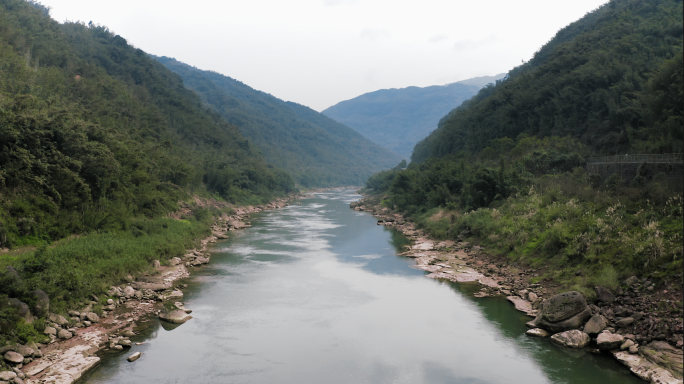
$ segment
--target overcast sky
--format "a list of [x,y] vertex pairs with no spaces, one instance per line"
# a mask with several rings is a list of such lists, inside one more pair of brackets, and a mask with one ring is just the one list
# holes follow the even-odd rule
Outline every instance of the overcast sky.
[[301,103],[319,111],[337,103],[377,89],[440,85],[479,76],[493,75],[507,71],[527,60],[561,28],[603,4],[607,0],[490,0],[486,1],[438,0],[198,0],[186,1],[166,0],[39,0],[52,9],[51,16],[58,21],[84,21],[104,25],[136,47],[155,55],[172,57],[204,70],[213,70],[282,99]]

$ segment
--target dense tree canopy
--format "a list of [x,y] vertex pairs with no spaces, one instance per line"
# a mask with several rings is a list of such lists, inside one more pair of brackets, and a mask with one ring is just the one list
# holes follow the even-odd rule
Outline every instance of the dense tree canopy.
[[436,131],[416,146],[413,156],[414,161],[420,162],[432,157],[439,157],[462,150],[477,152],[490,145],[492,140],[505,137],[514,138],[523,133],[540,137],[569,135],[578,139],[599,154],[613,155],[617,153],[662,153],[681,152],[684,134],[682,79],[682,2],[677,0],[613,0],[559,31],[557,35],[537,52],[530,61],[511,71],[505,79],[481,90],[479,94],[443,118]]

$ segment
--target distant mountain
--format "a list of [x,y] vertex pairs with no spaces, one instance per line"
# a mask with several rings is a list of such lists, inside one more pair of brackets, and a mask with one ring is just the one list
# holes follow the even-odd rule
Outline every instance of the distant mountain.
[[300,185],[306,187],[320,187],[350,185],[361,185],[373,173],[394,167],[402,160],[400,156],[370,141],[352,129],[302,105],[281,100],[271,95],[254,89],[236,80],[212,71],[204,71],[167,57],[154,57],[162,64],[182,77],[185,86],[196,91],[204,102],[229,122],[239,127],[241,133],[255,143],[260,149],[268,162],[285,170]]
[[504,77],[505,73],[494,76],[479,77],[441,86],[417,87],[410,87],[399,89],[385,89],[367,93],[352,99],[341,102],[323,111],[323,114],[354,129],[369,139],[392,151],[410,158],[414,145],[435,129],[440,119],[460,104],[474,95],[484,86]]

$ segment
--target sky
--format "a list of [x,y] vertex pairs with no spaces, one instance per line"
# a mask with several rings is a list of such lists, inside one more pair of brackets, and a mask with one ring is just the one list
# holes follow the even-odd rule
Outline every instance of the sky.
[[548,0],[468,0],[194,0],[190,1],[164,0],[38,0],[51,9],[51,16],[58,21],[79,21],[107,26],[111,31],[122,36],[132,45],[154,55],[171,57],[204,70],[213,70],[282,99],[299,103],[320,111],[337,103],[379,89],[441,85],[480,76],[490,76],[506,72],[527,60],[559,30],[607,1],[603,0],[552,1]]

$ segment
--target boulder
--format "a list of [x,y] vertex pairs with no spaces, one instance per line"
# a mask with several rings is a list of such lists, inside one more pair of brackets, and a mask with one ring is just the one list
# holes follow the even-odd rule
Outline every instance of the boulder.
[[229,226],[234,228],[237,229],[244,228],[247,226],[242,222],[237,220],[233,220],[228,223]]
[[130,286],[126,286],[123,291],[123,295],[127,298],[128,298],[132,297],[135,293],[135,289],[134,288]]
[[537,327],[542,328],[555,333],[560,332],[581,328],[585,323],[591,316],[591,309],[587,307],[584,310],[574,315],[569,318],[559,321],[555,322],[551,322],[546,320],[542,317],[537,323]]
[[118,341],[118,344],[124,347],[131,347],[132,345],[131,341],[127,339],[122,339]]
[[7,351],[4,355],[4,357],[5,361],[16,364],[23,363],[24,357],[20,354],[16,352],[12,351]]
[[10,298],[8,301],[9,306],[14,307],[17,311],[17,315],[25,320],[31,324],[33,320],[33,317],[27,304],[22,302],[15,298]]
[[542,318],[548,322],[555,323],[572,317],[588,309],[586,301],[583,295],[576,291],[571,291],[558,294],[549,299],[542,302],[541,308]]
[[112,299],[108,299],[107,301],[107,305],[111,305],[110,306],[115,304],[114,300]]
[[551,337],[551,341],[555,343],[566,347],[575,348],[582,348],[586,347],[589,343],[591,339],[589,335],[579,330],[575,329],[573,330],[567,331],[560,333],[555,334]]
[[17,376],[18,375],[14,372],[12,371],[4,371],[0,372],[0,380],[6,381],[10,381],[16,378]]
[[107,295],[113,297],[117,297],[121,296],[121,294],[120,290],[116,287],[112,286],[107,292]]
[[617,327],[620,328],[626,328],[630,326],[635,322],[634,318],[630,317],[626,317],[628,318],[624,318],[616,322]]
[[135,352],[127,358],[127,361],[131,362],[135,361],[140,358],[141,354],[141,352]]
[[88,312],[86,315],[87,320],[93,323],[96,323],[100,321],[99,317],[96,313],[92,312]]
[[597,338],[597,345],[600,350],[612,350],[618,348],[624,343],[625,339],[622,335],[615,334],[608,332],[604,332],[599,334]]
[[133,284],[136,288],[141,290],[144,289],[155,291],[161,291],[167,289],[171,287],[171,284],[167,283],[152,283],[142,282],[138,282]]
[[27,346],[23,345],[17,345],[14,351],[20,354],[24,357],[32,357],[35,351],[31,348]]
[[170,294],[166,296],[166,299],[170,300],[173,299],[181,299],[183,296],[183,292],[179,290],[175,290],[170,293]]
[[168,263],[172,266],[175,266],[181,263],[181,259],[177,257],[172,257],[174,258],[169,259]]
[[620,350],[624,350],[622,351],[629,349],[630,347],[635,345],[634,341],[629,339],[628,339],[620,346]]
[[193,318],[184,311],[174,306],[170,307],[164,307],[160,312],[158,316],[162,320],[169,322],[169,323],[180,324],[184,323]]
[[31,293],[35,301],[34,310],[36,315],[40,317],[46,317],[49,313],[49,307],[50,301],[48,295],[44,291],[40,290],[35,290]]
[[73,335],[70,331],[63,329],[59,331],[57,335],[60,339],[69,339],[74,336]]
[[606,304],[611,304],[615,301],[615,297],[607,288],[599,286],[596,286],[595,289],[597,296],[598,300]]
[[153,260],[153,266],[154,268],[158,268],[161,267],[160,261],[158,260]]
[[639,280],[638,279],[636,276],[632,276],[628,278],[622,283],[627,286],[629,286],[628,287],[637,283],[638,283]]
[[543,329],[539,328],[534,328],[526,331],[526,335],[534,337],[546,337],[550,335],[550,333]]
[[602,332],[605,328],[607,324],[605,317],[598,313],[593,315],[585,325],[584,328],[584,332],[590,335],[596,335]]
[[68,325],[69,321],[61,315],[52,313],[54,314],[52,314],[49,315],[49,320],[61,326],[63,326]]
[[55,336],[57,333],[56,329],[52,327],[48,326],[47,326],[44,331],[43,333],[47,335],[51,335]]
[[69,316],[74,317],[80,317],[80,312],[73,310],[69,310],[68,313]]
[[528,299],[531,303],[535,303],[538,299],[538,297],[534,292],[530,292],[528,295]]

